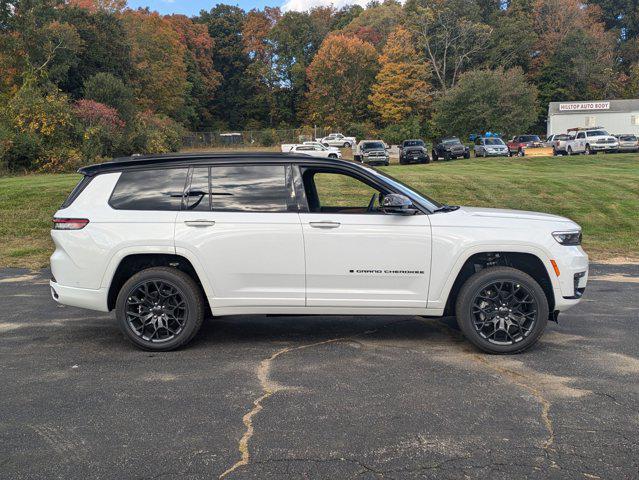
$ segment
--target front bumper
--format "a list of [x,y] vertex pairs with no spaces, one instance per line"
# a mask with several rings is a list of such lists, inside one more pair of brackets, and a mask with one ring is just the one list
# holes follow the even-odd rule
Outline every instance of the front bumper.
[[614,151],[618,149],[620,145],[616,144],[590,144],[590,146],[591,150],[596,151]]
[[389,163],[390,159],[389,157],[368,157],[362,156],[362,162],[369,165],[385,165]]
[[107,298],[108,292],[106,288],[96,289],[98,290],[73,287],[63,286],[52,280],[50,282],[51,297],[57,302],[61,304],[93,310],[108,312]]
[[503,150],[505,151],[497,151],[489,152],[491,151],[486,151],[486,156],[490,157],[505,156],[509,156],[509,151],[507,150]]
[[579,303],[585,291],[588,279],[589,263],[588,256],[580,246],[562,246],[558,244],[554,253],[554,260],[560,273],[558,277],[551,264],[548,272],[557,281],[553,281],[555,302],[555,310],[560,311],[564,311]]

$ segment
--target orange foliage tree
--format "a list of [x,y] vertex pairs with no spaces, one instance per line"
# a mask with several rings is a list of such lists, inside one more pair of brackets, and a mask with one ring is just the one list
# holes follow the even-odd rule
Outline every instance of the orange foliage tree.
[[377,53],[373,45],[358,38],[341,35],[331,35],[326,38],[307,70],[309,89],[307,96],[307,116],[310,122],[326,122],[333,125],[343,125],[349,122],[364,120],[368,113],[368,97],[378,69]]
[[170,22],[156,13],[151,13],[145,10],[125,11],[122,16],[131,46],[131,56],[134,72],[131,82],[140,106],[144,108],[149,108],[157,112],[166,114],[175,118],[180,116],[180,112],[184,105],[186,93],[188,88],[185,55],[186,47],[181,43],[179,35],[172,27]]
[[429,78],[431,73],[428,65],[420,59],[415,49],[413,39],[409,31],[402,27],[398,27],[389,36],[379,60],[381,68],[372,87],[371,102],[370,109],[379,115],[383,123],[400,122],[410,117],[419,117],[423,118],[432,100]]

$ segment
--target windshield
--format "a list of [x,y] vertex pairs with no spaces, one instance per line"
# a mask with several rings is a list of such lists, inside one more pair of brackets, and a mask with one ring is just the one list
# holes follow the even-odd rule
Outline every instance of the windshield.
[[445,144],[454,144],[461,143],[459,139],[455,137],[451,138],[445,139],[440,143]]
[[485,144],[488,145],[504,145],[504,143],[501,139],[497,138],[486,138],[485,140]]
[[540,137],[536,135],[525,135],[520,137],[520,142],[538,142],[540,141]]
[[633,141],[637,140],[637,137],[633,135],[623,135],[619,137],[620,140],[625,141]]
[[569,135],[556,135],[552,138],[555,140],[567,140],[571,138]]
[[434,210],[443,206],[443,205],[427,196],[415,189],[398,180],[391,176],[372,167],[362,165],[362,168],[366,169],[367,171],[384,180],[412,200],[424,206],[430,210]]
[[424,142],[420,140],[413,140],[409,141],[405,141],[404,144],[405,147],[418,146],[424,146]]
[[363,143],[361,148],[366,149],[384,149],[384,145],[380,142],[365,142],[367,143]]
[[604,130],[596,130],[594,131],[590,131],[586,132],[586,135],[590,137],[595,136],[608,136],[608,133]]

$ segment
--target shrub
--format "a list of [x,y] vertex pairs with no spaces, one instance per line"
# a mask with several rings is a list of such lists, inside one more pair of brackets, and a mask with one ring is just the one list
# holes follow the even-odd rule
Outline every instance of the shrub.
[[382,132],[382,137],[387,144],[400,144],[403,140],[415,138],[419,138],[421,135],[420,126],[418,118],[415,117],[400,123],[388,125]]
[[100,157],[113,155],[119,151],[123,146],[123,131],[126,124],[120,118],[116,109],[95,101],[83,99],[75,103],[74,108],[74,112],[77,117],[81,148],[82,153],[84,158],[90,160]]
[[276,132],[272,129],[268,129],[261,132],[259,136],[258,141],[261,146],[268,147],[275,145],[276,141]]

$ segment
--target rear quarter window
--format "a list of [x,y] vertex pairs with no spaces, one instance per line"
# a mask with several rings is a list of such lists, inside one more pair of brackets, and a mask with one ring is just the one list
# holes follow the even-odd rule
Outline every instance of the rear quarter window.
[[139,210],[172,211],[180,210],[188,169],[184,168],[174,169],[134,170],[122,172],[109,201],[112,208],[122,210]]
[[91,181],[93,177],[84,176],[80,181],[74,188],[69,195],[61,205],[60,209],[64,209],[69,207],[78,197]]

